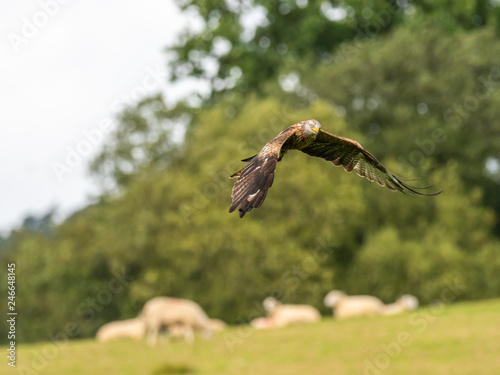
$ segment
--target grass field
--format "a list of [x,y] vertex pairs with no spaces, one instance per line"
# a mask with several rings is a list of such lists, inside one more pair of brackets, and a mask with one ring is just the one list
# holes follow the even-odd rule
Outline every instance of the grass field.
[[363,318],[340,321],[327,318],[316,324],[258,331],[245,327],[232,327],[208,340],[198,337],[194,345],[188,345],[181,341],[170,341],[150,349],[143,341],[124,340],[101,344],[91,340],[81,340],[60,344],[59,349],[51,342],[17,345],[17,369],[10,368],[5,357],[0,374],[99,374],[114,375],[139,374],[152,375],[175,374],[265,374],[315,375],[326,374],[356,374],[369,375],[386,374],[475,375],[500,374],[500,299],[487,301],[455,304],[444,307],[423,308],[411,313],[394,316]]

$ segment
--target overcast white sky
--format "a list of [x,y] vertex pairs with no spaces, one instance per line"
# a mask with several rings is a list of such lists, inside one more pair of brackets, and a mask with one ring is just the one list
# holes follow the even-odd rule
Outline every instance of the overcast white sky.
[[[103,121],[113,120],[116,106],[128,97],[135,98],[162,90],[170,97],[178,97],[181,89],[167,86],[163,76],[166,71],[166,57],[163,52],[165,46],[172,43],[185,22],[173,0],[115,0],[111,1],[41,0],[40,1],[0,2],[0,17],[0,157],[2,168],[0,184],[0,231],[6,231],[19,225],[28,212],[38,215],[57,205],[63,215],[85,205],[89,194],[96,191],[93,181],[87,174],[88,159],[98,150],[98,146],[92,145],[84,134],[98,129]],[[71,171],[59,176],[53,170],[54,163],[67,164],[66,157],[80,148],[79,155],[90,154],[80,161],[73,157]]]

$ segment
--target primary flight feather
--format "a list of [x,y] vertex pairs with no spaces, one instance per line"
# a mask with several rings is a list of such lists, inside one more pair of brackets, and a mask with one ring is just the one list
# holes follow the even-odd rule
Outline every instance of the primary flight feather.
[[389,171],[372,155],[356,141],[322,131],[320,123],[315,120],[306,120],[293,125],[279,133],[274,139],[267,143],[257,155],[243,160],[248,163],[246,167],[230,177],[237,178],[232,191],[232,202],[229,212],[233,212],[239,205],[239,213],[240,219],[252,209],[262,205],[268,190],[272,185],[277,162],[281,160],[287,151],[295,149],[315,157],[319,157],[331,162],[336,166],[342,166],[348,172],[355,171],[359,176],[364,177],[394,191],[399,191],[406,194],[412,193],[429,196],[440,194],[441,192],[427,194],[416,191],[415,189],[426,189],[430,187],[421,188],[409,186]]

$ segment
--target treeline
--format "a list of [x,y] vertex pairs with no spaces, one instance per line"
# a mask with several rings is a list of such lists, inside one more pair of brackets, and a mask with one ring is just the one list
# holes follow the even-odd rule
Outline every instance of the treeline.
[[[500,245],[498,237],[499,188],[500,112],[500,47],[493,22],[474,27],[450,27],[450,18],[444,23],[430,10],[413,9],[412,17],[402,14],[383,32],[363,40],[349,38],[329,47],[328,56],[296,58],[283,64],[266,81],[234,83],[235,91],[219,90],[200,107],[192,108],[183,103],[167,109],[161,97],[153,97],[123,112],[119,127],[92,166],[106,188],[99,200],[58,225],[24,226],[2,241],[2,263],[16,261],[19,309],[18,339],[22,341],[92,336],[100,325],[111,320],[128,318],[139,314],[145,301],[160,294],[196,299],[211,316],[241,324],[261,313],[260,302],[271,293],[288,302],[308,303],[324,310],[322,299],[330,289],[342,289],[351,294],[374,294],[389,303],[405,292],[416,295],[424,305],[443,298],[443,290],[455,285],[454,300],[491,298],[500,294]],[[274,184],[264,204],[241,219],[228,212],[233,181],[227,178],[244,165],[238,161],[256,153],[265,143],[289,125],[315,117],[327,131],[358,140],[391,170],[421,186],[431,183],[445,192],[436,197],[411,197],[389,191],[319,159],[291,151],[279,165]],[[183,144],[171,141],[174,130],[188,123]],[[242,56],[241,66],[249,66],[267,55],[256,53]],[[257,29],[255,36],[261,38],[275,26],[272,22]],[[192,37],[184,46],[186,51],[197,47]],[[231,52],[249,45],[233,41]],[[275,19],[286,20],[278,8]],[[225,14],[220,11],[219,22],[226,22]],[[315,33],[316,25],[303,29]],[[305,47],[289,45],[289,51]]]

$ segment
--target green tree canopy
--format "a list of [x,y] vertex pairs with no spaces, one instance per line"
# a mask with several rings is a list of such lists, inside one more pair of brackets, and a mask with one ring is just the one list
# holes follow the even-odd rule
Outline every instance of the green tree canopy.
[[474,29],[488,24],[497,25],[500,18],[500,9],[496,1],[472,0],[453,2],[447,0],[431,1],[359,0],[350,1],[294,0],[232,1],[228,0],[177,0],[178,5],[188,14],[200,17],[201,30],[193,30],[190,24],[184,32],[179,44],[169,49],[175,58],[171,63],[173,80],[187,78],[210,80],[212,92],[206,99],[209,103],[215,101],[225,92],[253,92],[264,93],[269,85],[277,85],[279,77],[293,72],[296,66],[308,60],[314,65],[323,61],[330,61],[343,43],[352,43],[354,48],[359,42],[384,35],[400,24],[414,22],[415,18],[433,19],[449,32]]

